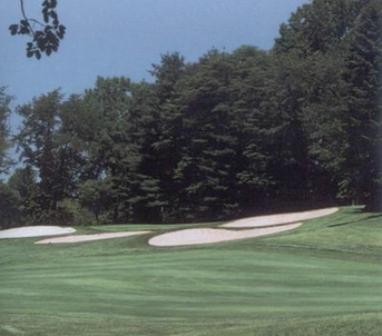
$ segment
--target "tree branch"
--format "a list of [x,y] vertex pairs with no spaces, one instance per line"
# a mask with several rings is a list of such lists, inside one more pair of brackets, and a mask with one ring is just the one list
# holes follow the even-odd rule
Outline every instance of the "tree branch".
[[23,20],[26,20],[30,29],[32,35],[33,37],[35,33],[34,32],[32,25],[30,23],[30,18],[29,20],[26,14],[24,4],[24,0],[20,0],[20,6],[23,18],[25,19]]
[[11,35],[28,35],[31,37],[31,41],[27,43],[26,53],[28,58],[34,56],[40,60],[42,52],[48,56],[57,51],[61,41],[64,37],[65,33],[65,26],[60,23],[56,10],[57,0],[43,0],[41,12],[43,16],[44,22],[27,16],[24,0],[19,0],[22,19],[18,23],[10,25],[9,28]]

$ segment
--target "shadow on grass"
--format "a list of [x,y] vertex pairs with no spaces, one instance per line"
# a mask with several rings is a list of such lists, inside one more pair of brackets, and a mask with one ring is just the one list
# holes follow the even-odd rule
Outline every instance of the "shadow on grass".
[[360,222],[365,221],[366,221],[378,218],[382,218],[382,214],[373,214],[375,215],[370,215],[366,217],[361,219],[357,219],[355,220],[342,223],[333,224],[328,226],[329,227],[340,227],[350,225],[357,223],[360,224]]

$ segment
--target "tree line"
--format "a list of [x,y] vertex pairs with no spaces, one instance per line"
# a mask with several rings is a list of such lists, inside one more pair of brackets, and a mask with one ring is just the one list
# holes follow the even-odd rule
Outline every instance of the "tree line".
[[315,0],[298,9],[280,29],[280,33],[271,51],[263,51],[251,46],[243,46],[232,52],[211,50],[195,62],[189,64],[179,52],[163,55],[160,63],[152,67],[153,82],[135,82],[126,77],[114,78],[98,78],[94,87],[66,98],[58,89],[44,94],[16,109],[23,122],[14,139],[9,139],[6,123],[10,113],[9,105],[10,99],[4,88],[0,90],[0,170],[7,165],[6,148],[12,140],[19,150],[20,162],[7,181],[0,185],[0,220],[3,226],[25,223],[64,224],[193,221],[225,219],[277,208],[318,204],[349,203],[366,204],[369,209],[381,208],[381,159],[382,2],[374,0]]

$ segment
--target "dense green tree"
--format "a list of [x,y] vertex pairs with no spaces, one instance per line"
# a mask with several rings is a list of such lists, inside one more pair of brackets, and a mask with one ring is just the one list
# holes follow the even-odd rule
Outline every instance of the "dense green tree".
[[328,194],[333,199],[336,197],[338,186],[342,177],[341,167],[343,162],[343,154],[347,143],[346,128],[343,119],[346,107],[345,101],[341,97],[345,89],[341,78],[342,70],[344,67],[343,57],[339,57],[337,52],[331,52],[324,55],[318,55],[310,58],[304,73],[305,88],[305,101],[302,107],[301,119],[307,134],[307,149],[311,164],[311,168],[308,177],[314,194],[322,198],[327,198]]
[[222,180],[226,175],[230,164],[227,158],[231,153],[228,142],[235,141],[227,134],[229,109],[225,103],[228,95],[228,85],[232,71],[226,54],[216,51],[212,51],[199,61],[181,84],[178,108],[182,111],[182,134],[179,140],[182,155],[177,165],[174,177],[180,185],[179,210],[185,218],[193,219],[197,216],[207,218],[219,212],[227,201],[221,198],[219,206],[217,200],[219,196],[223,196],[227,189]]
[[151,103],[152,123],[157,125],[157,134],[151,134],[149,143],[146,143],[147,152],[150,152],[151,156],[145,157],[142,166],[156,167],[147,173],[160,183],[158,183],[160,193],[155,204],[163,220],[170,220],[177,217],[179,187],[174,180],[174,174],[178,163],[182,155],[180,144],[180,140],[183,132],[182,122],[183,118],[182,112],[178,105],[178,99],[179,95],[178,84],[186,75],[188,68],[183,57],[177,53],[163,55],[160,64],[154,65],[151,73],[155,79],[155,83],[152,87],[152,91],[155,98]]
[[275,181],[271,171],[272,157],[276,157],[275,146],[282,122],[277,108],[272,108],[266,103],[269,98],[270,90],[269,90],[272,74],[270,67],[270,55],[253,47],[244,46],[233,52],[231,61],[234,67],[233,79],[230,88],[230,104],[232,111],[230,118],[232,127],[231,134],[237,138],[237,145],[235,149],[234,172],[235,178],[230,188],[236,190],[235,197],[241,209],[250,208],[250,209],[263,207],[270,196],[269,190],[275,187]]
[[14,225],[20,225],[20,221],[21,215],[19,208],[19,199],[17,193],[13,190],[6,184],[0,182],[0,228],[5,228],[10,227]]
[[111,190],[110,181],[106,180],[87,180],[80,184],[78,192],[79,204],[83,207],[91,212],[95,216],[96,223],[100,223],[102,219],[101,217],[107,215],[107,211],[112,204]]
[[[380,204],[381,176],[380,159],[382,133],[381,120],[381,2],[374,0],[314,0],[300,8],[280,30],[280,35],[271,51],[265,52],[246,45],[230,53],[212,50],[195,62],[187,63],[179,53],[162,55],[161,62],[152,67],[153,83],[133,82],[126,78],[98,78],[94,88],[64,100],[58,90],[39,97],[18,110],[25,121],[17,138],[25,167],[16,171],[8,185],[18,198],[18,209],[22,215],[36,222],[43,220],[80,224],[94,221],[100,223],[193,221],[229,218],[282,206],[297,206],[338,201],[367,203],[370,209]],[[3,116],[9,114],[6,101]]]
[[296,12],[292,14],[287,24],[282,24],[280,28],[280,36],[276,40],[274,47],[275,53],[293,53],[300,58],[305,58],[315,53],[325,54],[336,48],[342,43],[346,43],[354,25],[356,19],[364,3],[364,0],[313,0],[311,3],[305,4],[298,8]]
[[163,201],[163,192],[159,183],[160,167],[159,156],[153,143],[159,139],[160,129],[160,114],[158,109],[157,100],[151,85],[145,83],[141,83],[132,86],[132,97],[129,112],[126,118],[125,138],[121,141],[118,154],[118,161],[113,170],[114,189],[116,194],[120,196],[118,200],[121,214],[124,220],[143,221],[158,221],[161,217],[162,207],[166,205]]
[[182,123],[182,135],[179,140],[182,145],[182,155],[177,167],[175,177],[181,185],[180,192],[181,211],[188,217],[202,217],[206,219],[224,217],[237,215],[242,207],[254,206],[255,199],[259,199],[271,178],[264,173],[267,165],[267,142],[265,128],[268,122],[261,108],[265,82],[267,58],[266,54],[250,47],[243,47],[231,55],[213,50],[205,56],[194,66],[181,84],[179,98],[180,108],[183,112]]
[[132,173],[139,159],[133,134],[128,134],[131,99],[131,82],[125,78],[99,78],[94,89],[85,91],[83,99],[84,123],[89,117],[91,126],[80,126],[86,128],[78,130],[79,137],[86,143],[85,155],[87,163],[83,166],[87,169],[81,175],[81,180],[96,180],[98,184],[107,179],[108,190],[107,194],[109,199],[106,206],[108,210],[110,219],[115,222],[127,221],[126,198],[132,197],[131,186],[136,175]]
[[[295,125],[291,124],[293,132],[299,130],[295,137],[296,143],[291,145],[292,151],[299,150],[292,157],[297,165],[292,170],[298,173],[290,181],[295,181],[298,176],[302,179],[303,193],[338,196],[345,199],[356,199],[351,195],[351,184],[355,183],[357,174],[353,171],[357,165],[349,159],[358,160],[364,164],[362,171],[366,174],[368,163],[362,155],[350,153],[349,148],[355,149],[362,142],[361,138],[367,134],[375,138],[366,128],[360,134],[351,136],[349,120],[359,119],[358,112],[349,110],[349,86],[343,82],[343,74],[346,70],[348,57],[354,57],[357,52],[351,47],[356,33],[361,10],[367,7],[368,1],[355,0],[351,1],[338,0],[334,1],[315,0],[310,4],[304,5],[294,13],[288,23],[280,28],[280,37],[276,42],[274,49],[275,57],[281,65],[277,71],[279,78],[275,81],[278,93],[286,92],[279,99],[278,105],[290,116],[294,115]],[[363,155],[376,156],[370,149],[363,147]],[[354,88],[358,83],[352,83],[350,87]],[[354,75],[354,67],[349,71]],[[363,128],[367,123],[361,122]],[[350,172],[345,174],[347,168]],[[365,180],[359,184],[365,184]],[[292,190],[289,185],[287,189]],[[358,144],[351,144],[352,141]]]
[[382,130],[381,118],[382,108],[380,99],[382,91],[382,6],[380,2],[371,0],[366,2],[356,22],[350,45],[349,51],[345,59],[345,70],[343,74],[343,80],[346,87],[346,93],[343,98],[346,103],[344,122],[346,127],[347,145],[344,154],[342,170],[343,178],[340,184],[340,192],[343,196],[359,202],[368,204],[373,207],[382,201],[376,196],[381,196],[377,190],[381,189],[381,174],[379,163],[382,144],[381,140]]
[[19,133],[16,138],[21,152],[21,156],[25,164],[32,167],[37,170],[39,179],[38,184],[38,189],[35,200],[39,209],[38,211],[36,207],[35,221],[54,221],[58,207],[58,202],[62,200],[68,194],[69,180],[69,172],[67,168],[68,161],[66,155],[65,146],[60,146],[56,135],[60,122],[59,114],[62,96],[57,90],[34,99],[32,103],[21,106],[17,111],[23,118],[23,123]]
[[3,173],[9,165],[9,161],[6,154],[9,147],[9,133],[8,120],[10,113],[10,107],[11,97],[6,94],[6,87],[0,87],[0,173]]
[[38,192],[38,187],[37,183],[36,174],[32,167],[28,165],[22,168],[17,168],[10,177],[8,181],[8,185],[11,190],[16,194],[19,201],[18,206],[20,212],[24,219],[25,220],[32,219],[37,211],[38,213],[39,207],[37,202]]

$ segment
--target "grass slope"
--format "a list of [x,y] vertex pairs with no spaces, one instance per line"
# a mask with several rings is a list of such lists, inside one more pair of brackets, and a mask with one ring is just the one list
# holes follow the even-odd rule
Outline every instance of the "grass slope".
[[[226,336],[231,335],[324,336],[380,335],[382,328],[382,216],[362,213],[358,208],[345,208],[330,217],[309,221],[296,231],[268,237],[191,248],[152,248],[147,245],[148,236],[125,238],[74,245],[32,245],[38,239],[0,240],[0,335],[57,335],[61,336],[148,335]],[[167,227],[133,226],[115,226],[80,229],[86,232],[122,230],[127,228],[135,230],[152,229],[163,232]]]

